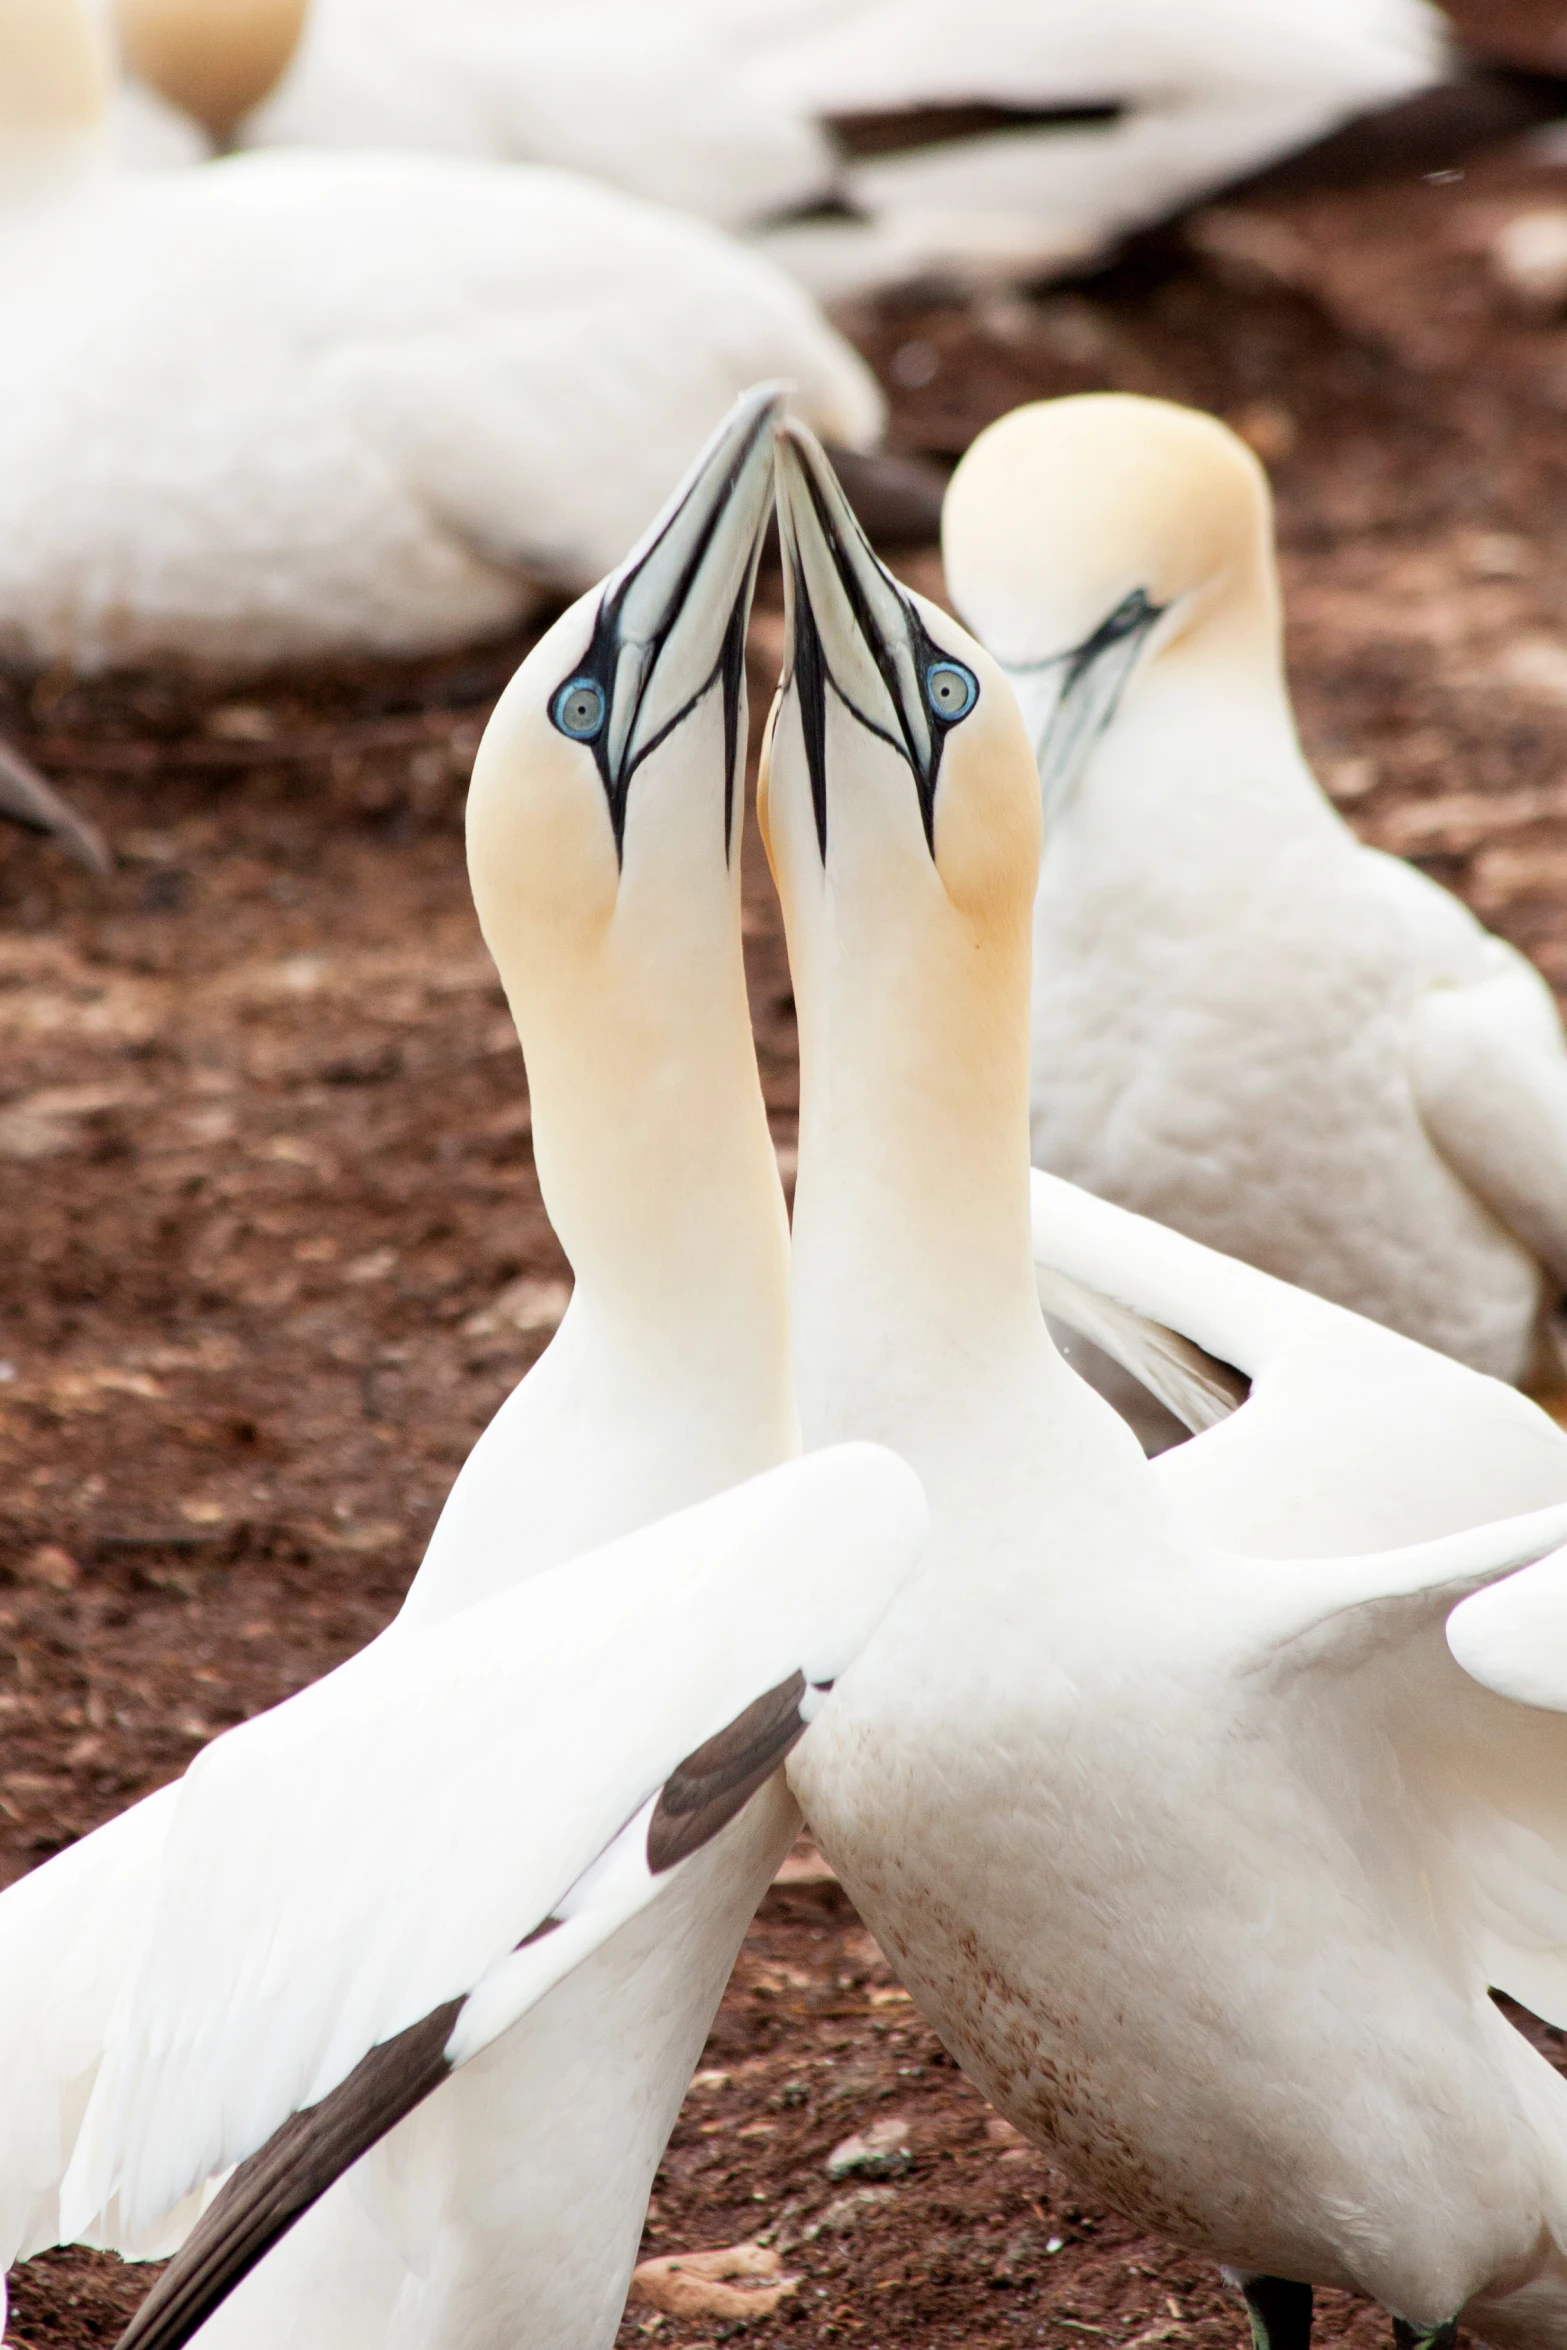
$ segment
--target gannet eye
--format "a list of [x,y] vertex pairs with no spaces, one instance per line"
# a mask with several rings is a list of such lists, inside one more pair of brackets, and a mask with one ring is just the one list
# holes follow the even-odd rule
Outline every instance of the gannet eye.
[[588,677],[579,677],[569,681],[559,688],[550,706],[550,718],[559,731],[575,741],[590,741],[598,735],[604,723],[606,712],[605,696],[597,682]]
[[934,714],[946,723],[954,723],[966,717],[976,703],[979,693],[978,680],[967,667],[955,661],[943,660],[932,664],[926,672],[925,684],[928,701]]

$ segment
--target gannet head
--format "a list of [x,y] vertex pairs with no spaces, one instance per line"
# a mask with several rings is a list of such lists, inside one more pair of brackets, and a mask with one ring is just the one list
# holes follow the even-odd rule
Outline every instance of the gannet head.
[[626,1223],[626,1199],[653,1198],[658,1171],[635,1161],[684,1101],[694,1154],[710,1148],[700,1129],[724,1122],[723,1090],[749,1087],[768,1187],[777,1189],[755,1070],[743,976],[738,857],[747,740],[744,644],[756,564],[769,513],[778,389],[763,386],[740,399],[658,518],[623,564],[554,623],[511,680],[488,725],[475,762],[467,812],[469,873],[481,926],[505,986],[529,1066],[536,1158],[552,1216],[570,1255],[594,1201]]
[[203,124],[219,144],[226,142],[242,118],[261,102],[280,81],[294,54],[304,26],[308,0],[112,0],[117,36],[126,62],[141,81]]
[[899,928],[922,918],[952,939],[980,945],[996,934],[1027,932],[1040,827],[1030,748],[1015,700],[998,665],[949,615],[893,578],[872,551],[819,445],[802,426],[782,427],[777,468],[789,646],[764,758],[763,817],[769,852],[788,899],[799,900],[806,873],[815,875],[809,896],[834,903],[838,922]]
[[788,624],[786,663],[764,753],[761,818],[786,921],[801,1040],[801,1151],[794,1215],[796,1361],[804,1395],[858,1379],[862,1347],[875,1356],[904,1309],[895,1303],[917,1263],[926,1339],[961,1360],[993,1346],[1002,1328],[1031,1348],[1039,1331],[1028,1236],[1028,1067],[1030,936],[1042,821],[1032,751],[1015,699],[995,661],[949,616],[895,580],[872,553],[817,443],[792,424],[779,438],[779,502]]
[[1279,598],[1272,556],[1271,501],[1265,474],[1246,444],[1215,418],[1164,401],[1126,394],[1088,394],[1032,404],[1011,413],[979,435],[954,474],[943,510],[943,554],[952,600],[1003,665],[1023,709],[1035,747],[1047,826],[1065,802],[1121,704],[1155,668],[1201,659],[1243,691],[1263,680],[1275,691],[1280,672]]

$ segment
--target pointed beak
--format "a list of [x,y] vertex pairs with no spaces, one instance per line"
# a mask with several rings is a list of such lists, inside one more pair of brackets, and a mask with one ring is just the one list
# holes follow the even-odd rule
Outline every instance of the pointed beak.
[[97,829],[80,816],[19,753],[0,741],[0,816],[24,829],[53,838],[69,858],[101,877],[111,872],[113,861],[103,838]]
[[763,385],[743,394],[636,548],[605,584],[586,655],[572,683],[598,690],[602,720],[590,741],[607,795],[618,854],[623,850],[627,798],[636,769],[712,691],[722,695],[725,725],[727,841],[744,753],[744,644],[755,574],[771,506],[774,432],[786,393],[781,386]]
[[905,758],[915,781],[928,843],[933,839],[935,789],[944,734],[931,715],[927,694],[928,673],[939,656],[912,601],[874,555],[819,444],[805,428],[789,420],[780,427],[778,447],[778,507],[785,587],[787,646],[782,687],[798,697],[819,845],[825,858],[827,837],[826,734],[828,696],[834,696],[859,723]]
[[1142,589],[1134,589],[1083,643],[1067,652],[1033,664],[1002,665],[1016,695],[1035,748],[1046,830],[1064,805],[1087,764],[1092,750],[1111,722],[1149,636],[1169,607],[1153,603]]

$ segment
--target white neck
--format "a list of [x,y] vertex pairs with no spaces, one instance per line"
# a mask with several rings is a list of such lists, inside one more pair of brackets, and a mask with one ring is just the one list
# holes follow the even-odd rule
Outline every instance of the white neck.
[[1064,842],[1089,861],[1102,858],[1115,888],[1122,890],[1129,859],[1143,872],[1183,890],[1195,874],[1218,890],[1230,874],[1242,885],[1256,855],[1284,840],[1314,839],[1342,847],[1348,837],[1301,754],[1278,646],[1252,631],[1240,636],[1212,624],[1177,642],[1132,677],[1118,710],[1045,836],[1045,863]]
[[400,1620],[405,1625],[431,1619],[773,1465],[799,1448],[788,1338],[788,1229],[748,1025],[735,875],[729,904],[692,890],[656,940],[622,907],[599,940],[574,957],[568,941],[531,958],[495,919],[486,928],[525,1044],[540,1188],[578,1282],[566,1320],[550,1348],[485,1431],[454,1487]]
[[1034,1285],[1030,1237],[1026,939],[961,940],[953,913],[948,937],[903,954],[893,936],[876,941],[878,968],[854,970],[830,923],[820,924],[799,986],[802,1076],[799,1179],[794,1210],[793,1298],[796,1375],[807,1444],[865,1435],[898,1448],[924,1478],[939,1522],[945,1507],[969,1515],[987,1486],[1012,1509],[1027,1495],[1027,1513],[1061,1486],[1061,1452],[1123,1464],[1136,1442],[1060,1361],[1043,1322]]

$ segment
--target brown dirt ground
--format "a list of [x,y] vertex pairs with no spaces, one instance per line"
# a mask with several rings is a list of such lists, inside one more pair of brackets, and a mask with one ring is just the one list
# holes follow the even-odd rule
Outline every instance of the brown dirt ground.
[[[102,885],[17,837],[0,845],[0,1874],[12,1877],[178,1771],[205,1737],[293,1691],[370,1636],[398,1603],[453,1470],[559,1316],[565,1270],[537,1197],[522,1067],[465,891],[460,806],[472,747],[521,641],[460,658],[218,688],[166,679],[0,684],[0,721],[115,839],[122,863]],[[1416,858],[1567,984],[1567,328],[1510,315],[1483,258],[1495,224],[1529,202],[1567,199],[1567,170],[1519,147],[1391,186],[1244,200],[1144,244],[1110,273],[1032,301],[900,302],[852,322],[892,393],[899,446],[952,456],[987,419],[1026,397],[1105,385],[1169,393],[1228,415],[1274,471],[1301,726],[1324,779],[1364,837]],[[1211,2271],[1139,2236],[1002,2133],[900,1994],[834,1885],[777,1888],[748,1942],[654,2195],[649,2253],[772,2237],[801,2288],[751,2334],[865,2344],[1235,2345],[1245,2329]],[[144,2282],[105,2257],[66,2252],[35,2261],[18,2279],[16,2337],[40,2347],[110,2341]],[[793,1015],[776,916],[753,840],[747,893],[758,1036],[776,1133],[793,1138]],[[827,2152],[857,2128],[905,2118],[909,2160],[880,2181],[828,2180]],[[727,2329],[631,2310],[622,2338],[706,2342]],[[1379,2315],[1325,2295],[1320,2339],[1381,2339]],[[759,696],[780,628],[768,597],[755,629]],[[927,587],[940,577],[929,553],[905,566]]]

